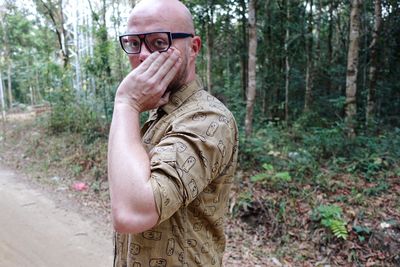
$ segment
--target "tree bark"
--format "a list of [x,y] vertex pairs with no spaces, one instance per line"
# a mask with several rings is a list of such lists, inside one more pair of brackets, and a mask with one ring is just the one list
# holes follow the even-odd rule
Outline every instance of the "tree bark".
[[312,103],[313,78],[313,63],[314,65],[313,58],[313,0],[309,0],[310,5],[310,9],[308,17],[308,22],[306,44],[307,61],[306,72],[306,89],[305,93],[304,112],[308,112],[310,111],[310,107]]
[[68,45],[67,32],[65,28],[64,17],[63,4],[63,0],[59,0],[60,12],[60,27],[62,39],[62,50],[63,54],[64,68],[67,68],[69,65],[69,50]]
[[[273,64],[271,65],[269,61],[272,57],[271,49],[268,49],[268,46],[271,46],[272,42],[271,23],[272,12],[271,11],[271,4],[270,0],[266,0],[264,5],[265,13],[265,18],[264,41],[264,45],[266,46],[266,50],[265,55],[262,61],[263,67],[265,69],[270,69],[273,73]],[[271,117],[270,112],[270,103],[271,95],[270,97],[271,85],[268,76],[263,76],[263,83],[262,87],[264,91],[262,109],[264,116]]]
[[206,52],[207,66],[206,72],[207,80],[207,90],[210,94],[213,90],[212,68],[213,55],[212,53],[214,49],[214,22],[213,24],[214,16],[213,8],[212,4],[208,3],[207,5],[207,9],[206,13],[208,23],[206,25],[206,44],[207,48]]
[[329,65],[327,69],[328,69],[327,76],[327,89],[329,95],[332,91],[332,83],[331,78],[332,80],[331,74],[333,62],[333,48],[332,44],[333,32],[333,16],[334,4],[332,0],[329,5],[329,17],[328,36],[327,44],[328,46],[328,63]]
[[8,61],[7,82],[9,84],[7,85],[8,89],[8,97],[9,107],[11,110],[13,101],[12,86],[12,76],[11,78],[12,72],[12,63],[10,58]]
[[359,58],[359,50],[360,28],[360,11],[363,0],[351,0],[350,28],[348,58],[347,66],[346,87],[345,118],[347,130],[348,138],[354,138],[356,134],[355,127],[356,129],[356,118],[357,108],[356,101],[358,68]]
[[80,41],[81,37],[81,32],[79,29],[79,17],[80,17],[78,5],[80,0],[76,0],[76,5],[74,26],[73,28],[74,30],[74,34],[75,54],[75,91],[78,93],[82,92],[81,91],[81,75],[82,77],[80,61],[81,55],[80,49],[81,51],[81,45],[82,45]]
[[0,21],[0,25],[2,26],[3,30],[3,37],[4,47],[5,61],[7,64],[7,68],[8,96],[8,102],[10,110],[12,107],[13,96],[12,95],[12,85],[11,81],[12,67],[12,63],[10,53],[10,46],[8,38],[8,27],[7,23],[3,23],[4,18],[4,14],[2,13],[1,12]]
[[286,2],[286,10],[287,22],[286,27],[285,46],[284,44],[285,56],[286,69],[285,76],[285,120],[287,124],[289,121],[289,96],[290,76],[290,68],[289,49],[288,49],[290,34],[290,22],[291,18],[290,13],[290,1],[288,0]]
[[248,41],[246,29],[247,20],[246,15],[246,4],[244,0],[240,0],[241,12],[241,19],[242,40],[242,50],[241,57],[242,83],[242,90],[244,98],[245,99],[246,99],[246,95],[248,82],[248,59],[247,55],[248,47]]
[[[1,69],[0,71],[0,98],[1,108],[3,123],[5,122],[5,102],[4,97],[3,82],[1,73]],[[5,139],[5,136],[4,137]]]
[[375,0],[375,18],[374,29],[372,35],[372,41],[370,45],[370,56],[369,81],[369,85],[367,98],[366,117],[366,124],[367,128],[371,127],[374,123],[376,110],[376,87],[377,81],[378,51],[378,46],[382,24],[382,13],[381,0]]
[[256,13],[256,0],[249,0],[249,51],[248,68],[249,66],[248,73],[248,81],[247,100],[246,107],[245,130],[245,134],[247,139],[251,136],[253,128],[253,115],[254,105],[256,93],[256,63],[257,59],[256,55],[257,49],[257,36]]
[[3,82],[1,73],[1,69],[0,72],[0,98],[1,108],[3,131],[3,139],[5,142],[6,138],[6,119],[5,102],[4,97]]

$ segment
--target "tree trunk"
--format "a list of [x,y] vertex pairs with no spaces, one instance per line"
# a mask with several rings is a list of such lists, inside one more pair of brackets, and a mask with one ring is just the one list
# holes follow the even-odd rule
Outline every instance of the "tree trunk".
[[247,98],[246,109],[245,128],[245,132],[246,138],[250,137],[252,133],[253,112],[256,93],[256,63],[257,59],[256,55],[257,49],[257,36],[256,13],[256,0],[249,0],[249,54],[248,65],[249,69],[248,70],[248,83]]
[[372,35],[372,41],[370,47],[370,57],[371,59],[369,71],[369,85],[367,98],[366,117],[366,124],[367,128],[372,126],[375,118],[376,112],[376,92],[377,76],[378,58],[377,53],[378,55],[378,45],[382,23],[382,13],[381,0],[375,0],[375,20],[374,29]]
[[64,21],[63,2],[62,0],[58,0],[59,10],[53,10],[57,7],[50,1],[45,2],[42,0],[38,0],[45,9],[45,15],[48,15],[55,29],[62,59],[64,68],[67,68],[69,65],[69,50],[67,44],[68,44],[67,35],[65,28]]
[[12,94],[12,85],[11,80],[12,68],[12,64],[10,52],[10,46],[8,38],[8,27],[7,23],[3,23],[4,17],[3,13],[1,13],[0,22],[1,27],[2,25],[3,31],[3,37],[4,47],[5,61],[7,64],[7,68],[8,94],[8,102],[10,110],[12,107],[12,103],[13,99]]
[[82,45],[80,41],[81,37],[81,32],[79,29],[79,16],[80,18],[78,5],[80,0],[76,0],[76,4],[74,27],[74,33],[75,53],[75,91],[78,93],[82,92],[81,91],[81,71],[80,60],[81,54],[80,56],[81,45]]
[[[271,11],[270,0],[266,0],[265,3],[264,10],[265,8],[265,21],[264,38],[264,44],[266,47],[271,46],[272,42],[271,26],[271,19],[272,13]],[[271,86],[270,81],[267,76],[263,76],[263,83],[266,84],[261,87],[265,90],[263,98],[263,103],[262,107],[263,115],[269,117],[271,117],[270,112],[270,107],[269,109],[271,96],[270,97]],[[270,65],[269,61],[272,56],[271,49],[266,49],[265,56],[262,62],[264,70],[265,69],[271,69],[271,72],[273,72],[273,65]]]
[[248,42],[246,30],[247,19],[246,16],[246,4],[244,0],[240,0],[241,11],[241,15],[242,39],[242,49],[241,58],[242,82],[242,86],[243,98],[246,99],[246,95],[248,82],[248,59],[247,55],[248,47]]
[[61,0],[59,0],[60,12],[60,30],[62,39],[62,43],[61,45],[63,57],[64,64],[64,68],[67,68],[69,65],[69,51],[68,44],[67,33],[65,27],[63,5],[63,1]]
[[13,99],[12,90],[12,80],[11,76],[12,72],[12,66],[11,59],[9,59],[8,64],[7,78],[8,88],[8,97],[9,107],[11,110],[12,106]]
[[[114,20],[113,27],[114,25],[114,31],[116,35],[115,37],[117,41],[118,39],[119,31],[121,23],[120,1],[117,1],[113,0],[112,3],[113,12]],[[124,77],[123,71],[122,73],[123,67],[122,60],[120,50],[122,49],[118,46],[115,46],[116,52],[116,66],[117,64],[116,74],[118,81],[122,81]]]
[[290,19],[291,21],[290,12],[290,1],[288,0],[286,2],[286,10],[287,22],[286,27],[285,46],[284,44],[285,56],[286,69],[285,76],[285,120],[287,124],[289,121],[289,100],[290,72],[290,68],[289,51],[288,47],[289,43],[290,33]]
[[314,65],[313,58],[313,0],[309,0],[310,5],[310,9],[308,19],[308,26],[306,42],[307,63],[306,70],[306,88],[305,95],[304,112],[309,112],[312,101],[313,78],[313,63]]
[[[0,99],[2,115],[3,122],[5,122],[5,102],[4,97],[3,82],[1,73],[1,69],[0,71]],[[5,136],[4,137],[5,139]]]
[[5,104],[4,97],[3,82],[1,73],[1,69],[0,71],[0,95],[1,111],[2,115],[3,135],[3,139],[5,142],[6,138],[6,119]]
[[206,42],[207,48],[206,52],[207,66],[206,72],[207,80],[207,90],[210,94],[213,90],[212,67],[212,63],[213,57],[212,53],[214,49],[214,39],[213,34],[214,36],[213,11],[213,7],[211,4],[207,4],[207,19],[208,23],[206,25]]
[[328,63],[329,65],[327,69],[328,69],[327,76],[327,89],[329,95],[332,91],[332,80],[331,82],[332,77],[331,74],[333,62],[333,49],[332,45],[333,31],[333,16],[334,4],[332,0],[329,5],[329,17],[328,36],[328,41],[327,39],[328,45]]
[[348,58],[347,66],[346,89],[345,118],[347,129],[347,133],[349,138],[354,138],[355,136],[357,105],[356,106],[357,80],[358,73],[359,51],[360,27],[360,11],[363,0],[351,0],[350,28]]

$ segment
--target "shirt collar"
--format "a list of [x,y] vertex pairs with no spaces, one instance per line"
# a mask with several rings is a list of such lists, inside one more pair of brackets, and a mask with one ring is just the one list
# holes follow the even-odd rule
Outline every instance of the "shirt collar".
[[191,96],[198,91],[203,89],[202,81],[198,78],[195,79],[195,80],[185,85],[184,85],[170,96],[169,102],[160,108],[166,113],[169,114],[178,108]]

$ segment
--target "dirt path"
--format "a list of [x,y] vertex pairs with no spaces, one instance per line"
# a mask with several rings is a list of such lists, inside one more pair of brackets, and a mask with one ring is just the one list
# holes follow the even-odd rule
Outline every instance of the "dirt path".
[[65,207],[61,207],[43,192],[28,185],[18,178],[15,173],[0,165],[0,266],[5,267],[87,267],[112,267],[112,236],[97,224]]

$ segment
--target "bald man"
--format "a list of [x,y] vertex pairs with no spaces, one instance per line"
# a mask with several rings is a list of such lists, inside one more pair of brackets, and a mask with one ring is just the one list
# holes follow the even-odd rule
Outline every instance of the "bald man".
[[[227,208],[229,193],[237,161],[237,149],[238,139],[235,119],[226,107],[214,97],[205,91],[196,75],[195,62],[201,47],[200,37],[195,35],[191,12],[178,0],[143,0],[134,8],[129,16],[126,33],[120,36],[120,42],[123,49],[127,54],[133,70],[126,76],[117,89],[113,117],[109,136],[108,169],[113,223],[115,230],[115,257],[114,266],[120,267],[131,266],[139,267],[192,266],[221,266],[225,243],[223,224]],[[140,129],[140,112],[151,111],[148,121]]]

